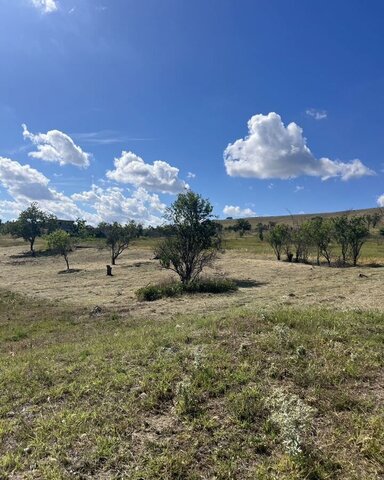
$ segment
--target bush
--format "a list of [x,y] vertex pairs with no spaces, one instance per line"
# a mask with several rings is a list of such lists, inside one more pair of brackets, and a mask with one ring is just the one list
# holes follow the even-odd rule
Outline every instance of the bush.
[[229,292],[231,291],[235,291],[238,289],[237,285],[233,280],[227,279],[214,279],[201,279],[191,283],[184,286],[183,291],[189,293],[212,293],[216,294]]
[[168,282],[160,284],[154,284],[141,288],[136,291],[137,298],[141,301],[152,301],[167,297],[175,297],[187,293],[191,294],[198,293],[212,293],[216,294],[236,291],[238,288],[235,282],[229,279],[211,279],[201,279],[185,284],[177,282]]
[[136,291],[137,298],[141,301],[154,301],[160,299],[164,297],[173,297],[181,294],[184,286],[180,283],[173,282],[175,283],[154,284],[143,287]]

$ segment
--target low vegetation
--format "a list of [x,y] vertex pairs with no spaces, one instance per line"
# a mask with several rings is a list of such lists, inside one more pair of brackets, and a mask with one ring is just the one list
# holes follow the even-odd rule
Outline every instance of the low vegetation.
[[[49,246],[35,258],[16,251],[1,260],[7,288],[25,292],[29,298],[0,289],[0,478],[45,480],[127,478],[134,480],[216,479],[347,480],[378,480],[384,473],[384,419],[383,402],[384,314],[378,310],[382,304],[382,271],[364,268],[337,270],[259,260],[252,254],[217,255],[222,246],[223,228],[212,216],[212,204],[190,190],[180,195],[166,212],[167,225],[145,231],[137,224],[101,224],[96,228],[87,226],[82,219],[67,223],[50,216],[33,204],[15,220],[1,227],[2,232],[27,241],[35,257],[35,242]],[[253,237],[251,222],[239,219],[232,228],[237,233],[231,247],[272,248],[278,260],[345,266],[356,265],[364,248],[373,246],[372,229],[377,229],[380,217],[343,215],[333,218],[314,217],[299,224],[257,224]],[[135,241],[145,238],[148,248],[127,251],[127,260],[116,267],[117,275],[106,279],[97,242],[109,246],[112,264]],[[76,276],[45,273],[56,262],[47,252],[63,255],[67,268],[74,241],[92,252],[87,255],[80,248],[72,254],[75,262],[83,262]],[[189,294],[183,298],[150,304],[137,301],[150,301]],[[179,279],[165,281],[164,270],[174,271]],[[211,278],[201,276],[207,267],[216,267]],[[212,293],[233,293],[240,288],[236,295],[211,297]],[[374,247],[376,254],[382,246],[377,234]],[[307,306],[327,304],[328,310]],[[93,298],[104,303],[89,307]]]
[[210,293],[215,294],[232,292],[238,289],[236,282],[230,279],[212,278],[203,278],[187,283],[176,282],[172,281],[159,284],[152,284],[139,289],[136,293],[138,299],[142,301],[152,301],[167,297],[175,297],[183,294],[206,293]]
[[134,480],[218,478],[300,480],[304,479],[377,480],[383,476],[384,420],[382,398],[384,314],[359,311],[340,312],[289,308],[276,310],[236,308],[207,315],[165,315],[157,319],[122,317],[109,310],[95,314],[89,310],[65,308],[3,292],[0,296],[0,359],[2,366],[0,382],[0,478],[61,479],[128,478]]

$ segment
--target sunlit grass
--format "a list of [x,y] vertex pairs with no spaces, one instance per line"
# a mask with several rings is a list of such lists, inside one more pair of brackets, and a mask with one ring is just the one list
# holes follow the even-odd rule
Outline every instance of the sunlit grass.
[[[383,360],[384,315],[366,312],[336,312],[304,309],[267,311],[238,308],[207,315],[166,315],[152,320],[120,316],[110,312],[95,317],[85,310],[54,307],[48,303],[27,301],[20,296],[3,292],[0,301],[0,478],[34,478],[55,479],[80,478],[180,479],[214,478],[345,479],[379,479],[383,468],[383,413],[380,401]],[[306,413],[305,425],[294,420],[301,410]],[[296,438],[300,448],[290,448]]]

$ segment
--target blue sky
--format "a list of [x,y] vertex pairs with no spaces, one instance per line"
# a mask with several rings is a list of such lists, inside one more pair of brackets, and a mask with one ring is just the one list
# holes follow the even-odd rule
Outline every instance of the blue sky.
[[165,207],[188,186],[211,200],[218,217],[315,212],[384,206],[383,155],[384,57],[382,53],[384,6],[382,1],[219,0],[0,0],[0,219],[13,218],[32,201],[63,218],[85,217],[89,222],[136,219],[145,223],[159,224]]

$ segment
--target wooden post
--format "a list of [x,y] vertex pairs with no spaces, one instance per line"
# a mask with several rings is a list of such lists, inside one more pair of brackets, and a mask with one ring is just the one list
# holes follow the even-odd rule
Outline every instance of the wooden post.
[[107,271],[107,276],[112,276],[112,267],[110,265],[106,265]]

